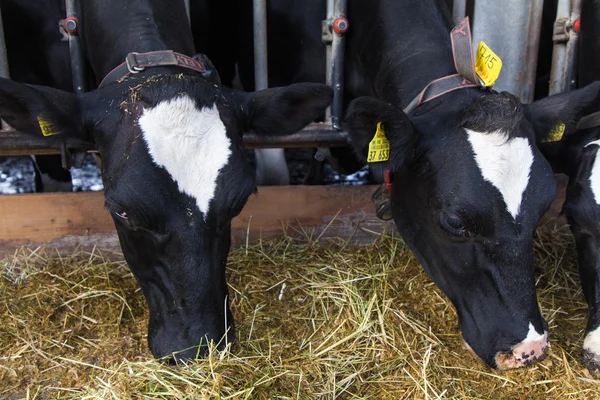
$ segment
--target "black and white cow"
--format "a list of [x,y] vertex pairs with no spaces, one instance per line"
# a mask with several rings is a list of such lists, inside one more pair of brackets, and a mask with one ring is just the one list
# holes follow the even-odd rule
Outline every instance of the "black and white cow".
[[[583,345],[583,362],[590,371],[600,370],[600,161],[597,156],[600,149],[600,114],[594,120],[582,121],[582,125],[575,135],[571,135],[562,141],[549,146],[552,154],[550,160],[557,171],[566,173],[569,177],[566,200],[563,209],[567,217],[576,242],[580,276],[584,294],[589,306],[588,318]],[[578,82],[581,87],[600,79],[600,24],[600,0],[589,0],[582,3]],[[598,111],[593,107],[589,112]]]
[[[433,80],[456,73],[450,39],[451,19],[445,0],[379,0],[371,2],[349,0],[348,13],[350,28],[347,34],[345,74],[347,111],[345,123],[357,153],[364,162],[368,146],[380,121],[392,146],[390,160],[379,164],[379,168],[390,170],[392,179],[391,191],[394,219],[400,233],[432,279],[452,301],[458,313],[463,336],[467,343],[488,365],[503,369],[525,366],[543,357],[547,348],[548,329],[536,299],[533,254],[533,234],[541,217],[551,204],[555,191],[552,169],[538,148],[538,142],[547,138],[553,127],[561,120],[566,124],[567,133],[571,133],[587,106],[597,102],[600,92],[599,82],[564,96],[549,98],[529,106],[521,105],[513,95],[474,88],[456,90],[425,103],[406,115],[402,110]],[[319,0],[307,0],[301,4],[292,0],[271,0],[269,4],[269,30],[270,80],[279,84],[300,80],[324,82],[325,55],[321,41],[320,21],[325,18],[325,3]],[[346,158],[341,161],[351,167],[354,161]],[[241,74],[249,74],[242,65]]]
[[[206,353],[206,341],[213,340],[222,346],[233,340],[234,323],[228,304],[225,269],[230,243],[231,220],[239,213],[250,195],[256,190],[254,173],[246,160],[242,140],[243,133],[252,130],[264,135],[290,133],[300,129],[322,113],[331,100],[331,89],[323,84],[308,83],[250,93],[233,92],[196,71],[178,66],[154,67],[136,71],[134,62],[128,65],[136,73],[104,84],[98,89],[80,96],[46,87],[26,85],[4,79],[0,80],[0,115],[12,125],[24,132],[41,135],[40,124],[55,138],[78,137],[94,141],[102,158],[102,174],[107,208],[114,220],[125,258],[140,284],[150,310],[148,340],[150,349],[156,357],[170,356],[176,351],[175,359],[190,358]],[[80,32],[86,55],[98,82],[124,61],[128,53],[170,50],[189,56],[193,55],[194,49],[183,1],[137,0],[109,0],[100,2],[84,2],[80,22]],[[176,56],[184,62],[197,65],[191,58]]]
[[[67,39],[61,32],[59,21],[65,17],[65,6],[63,0],[0,0],[9,68],[11,79],[24,83],[48,86],[66,91],[72,91],[71,68],[69,58],[69,49]],[[34,157],[35,187],[35,192],[69,192],[73,190],[70,172],[62,168],[61,159],[59,155],[40,155]]]

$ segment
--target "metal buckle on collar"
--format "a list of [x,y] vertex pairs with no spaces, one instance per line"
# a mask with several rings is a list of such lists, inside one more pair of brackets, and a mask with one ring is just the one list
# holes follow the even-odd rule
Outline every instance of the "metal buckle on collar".
[[145,70],[145,68],[144,67],[140,67],[136,57],[136,55],[140,53],[134,52],[130,52],[132,53],[128,53],[125,60],[128,71],[133,74],[137,74],[138,73]]

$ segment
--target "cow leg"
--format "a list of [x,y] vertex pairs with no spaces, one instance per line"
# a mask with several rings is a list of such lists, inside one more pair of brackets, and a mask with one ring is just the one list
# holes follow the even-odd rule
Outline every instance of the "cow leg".
[[586,329],[586,335],[583,344],[582,361],[591,373],[592,372],[600,369],[600,257],[600,248],[597,244],[592,235],[582,232],[577,229],[573,229],[578,249],[579,263],[579,270],[583,291],[588,304],[588,321]]
[[73,187],[70,172],[62,167],[61,159],[61,155],[39,155],[37,156],[32,156],[35,173],[35,191],[39,193],[42,192],[69,192],[73,191]]
[[289,172],[285,158],[284,149],[256,149],[255,152],[256,161],[257,179],[258,185],[289,185],[290,181]]

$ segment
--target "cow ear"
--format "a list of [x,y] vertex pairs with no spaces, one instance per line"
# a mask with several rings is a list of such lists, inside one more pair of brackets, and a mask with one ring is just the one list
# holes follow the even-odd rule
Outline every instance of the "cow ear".
[[83,136],[81,126],[77,118],[79,112],[77,99],[74,94],[46,87],[19,83],[8,79],[0,78],[0,116],[10,125],[21,132],[33,135],[61,138],[65,138],[77,136]]
[[378,99],[370,97],[361,97],[352,101],[349,106],[344,119],[344,128],[348,131],[351,143],[361,160],[367,161],[369,150],[369,146],[380,126],[390,143],[389,161],[385,162],[375,164],[381,166],[396,172],[409,162],[413,155],[416,144],[416,139],[411,122],[406,114],[400,109]]
[[583,88],[547,97],[533,103],[526,108],[528,117],[534,128],[539,149],[551,164],[555,172],[561,172],[564,168],[563,155],[574,141],[577,142],[577,125],[582,117],[600,110],[600,80]]
[[541,143],[557,143],[576,132],[578,124],[581,118],[596,111],[600,110],[600,80],[583,88],[547,97],[533,103],[527,107],[527,115],[534,127],[537,141]]
[[247,95],[242,108],[245,115],[245,130],[252,130],[259,134],[272,135],[282,135],[294,133],[300,130],[323,114],[333,99],[333,90],[327,85],[315,83],[299,83],[284,87],[274,88],[258,91]]

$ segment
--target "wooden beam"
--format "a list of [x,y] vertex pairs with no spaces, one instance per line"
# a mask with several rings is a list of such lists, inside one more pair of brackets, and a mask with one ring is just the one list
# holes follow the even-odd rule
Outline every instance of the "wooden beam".
[[[297,237],[340,237],[358,243],[373,242],[378,233],[395,231],[394,223],[381,221],[374,215],[374,207],[370,198],[376,186],[282,186],[278,187],[260,187],[257,195],[251,196],[241,214],[232,221],[232,238],[234,244],[238,244],[287,235]],[[29,194],[0,196],[0,214],[4,222],[0,225],[0,256],[12,252],[21,245],[36,246],[43,244],[47,247],[68,250],[77,247],[90,248],[94,246],[115,251],[120,251],[112,219],[104,208],[103,192]],[[566,177],[557,175],[557,195],[551,209],[541,222],[544,227],[554,227],[557,223],[556,217],[560,214],[565,195]],[[558,219],[558,225],[565,224],[564,219]]]
[[[232,241],[237,244],[264,238],[272,238],[286,234],[291,236],[334,237],[352,238],[356,242],[372,241],[376,236],[367,231],[380,232],[393,229],[393,224],[380,221],[374,214],[374,207],[370,199],[374,186],[286,186],[282,187],[260,187],[257,195],[251,196],[241,214],[232,221]],[[50,247],[63,247],[70,248],[80,245],[86,247],[101,243],[106,247],[118,249],[113,221],[104,207],[103,192],[65,193],[31,194],[0,196],[0,214],[4,218],[0,228],[0,253],[12,252],[17,247],[24,245],[34,246],[48,242]]]

